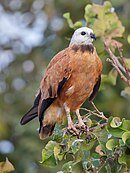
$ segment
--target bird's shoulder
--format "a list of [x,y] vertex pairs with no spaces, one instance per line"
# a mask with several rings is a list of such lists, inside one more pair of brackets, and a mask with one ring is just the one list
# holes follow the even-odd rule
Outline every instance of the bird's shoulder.
[[61,51],[57,54],[54,57],[50,62],[43,77],[41,81],[40,88],[42,93],[42,97],[45,99],[49,97],[50,97],[50,95],[49,91],[51,90],[51,97],[57,97],[57,95],[59,91],[67,80],[68,80],[71,75],[71,71],[72,71],[70,64],[70,58],[68,54],[69,48],[65,48],[65,49]]
[[64,49],[59,52],[53,57],[48,65],[47,70],[48,70],[56,65],[56,64],[64,62],[68,60],[69,60],[68,54],[69,48],[66,48]]

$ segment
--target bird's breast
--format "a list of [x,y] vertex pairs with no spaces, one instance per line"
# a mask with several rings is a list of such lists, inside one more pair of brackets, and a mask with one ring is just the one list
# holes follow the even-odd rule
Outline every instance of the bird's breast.
[[100,74],[101,74],[102,68],[101,60],[94,54],[86,52],[82,53],[80,52],[79,56],[74,59],[73,58],[72,68],[72,72],[71,76],[67,82],[65,84],[60,94],[59,100],[60,98],[61,102],[65,103],[70,107],[71,111],[73,111],[80,107],[83,103],[91,94],[96,83],[98,79]]

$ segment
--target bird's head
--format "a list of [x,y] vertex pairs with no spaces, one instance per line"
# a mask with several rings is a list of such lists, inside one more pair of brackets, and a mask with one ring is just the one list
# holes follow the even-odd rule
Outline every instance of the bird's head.
[[86,44],[84,45],[91,44],[92,44],[93,40],[96,40],[96,37],[92,29],[91,29],[87,27],[80,27],[82,28],[78,28],[77,31],[76,29],[73,35],[72,36],[70,44],[71,45],[75,44],[79,45]]

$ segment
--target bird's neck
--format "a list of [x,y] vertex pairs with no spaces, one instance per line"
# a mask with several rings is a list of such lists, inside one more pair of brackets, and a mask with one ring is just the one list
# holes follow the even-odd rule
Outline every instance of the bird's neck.
[[94,49],[94,48],[93,44],[72,44],[68,47],[72,47],[70,48],[75,51],[75,52],[80,51],[83,53],[85,52],[89,52],[93,53]]

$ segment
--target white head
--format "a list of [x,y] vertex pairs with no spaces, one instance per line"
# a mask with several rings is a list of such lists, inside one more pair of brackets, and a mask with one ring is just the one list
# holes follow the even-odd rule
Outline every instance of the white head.
[[70,45],[76,44],[80,45],[83,44],[87,45],[88,44],[92,44],[93,40],[96,40],[96,37],[92,29],[91,29],[87,27],[82,27],[76,30],[75,31],[71,39]]

